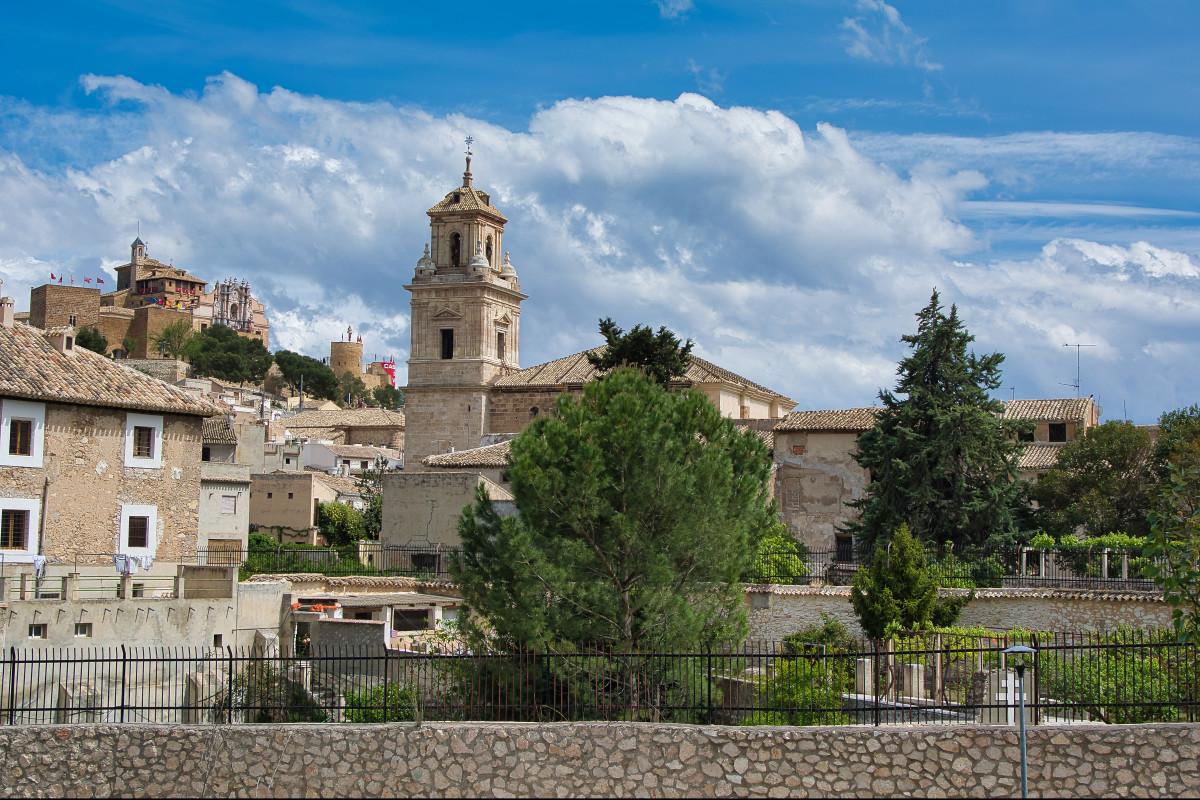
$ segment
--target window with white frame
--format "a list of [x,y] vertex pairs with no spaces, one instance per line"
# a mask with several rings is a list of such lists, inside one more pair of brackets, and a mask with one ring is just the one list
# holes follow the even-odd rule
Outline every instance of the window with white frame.
[[40,468],[43,464],[45,415],[45,404],[6,398],[0,402],[0,466],[16,466]]
[[35,499],[9,498],[0,498],[0,558],[9,563],[31,563],[34,556],[38,555],[39,545],[38,538],[40,502]]
[[125,434],[124,463],[125,467],[144,468],[162,468],[163,416],[128,413],[126,417]]
[[118,549],[120,553],[137,556],[154,556],[156,548],[157,521],[157,507],[153,505],[143,505],[127,504],[122,506]]

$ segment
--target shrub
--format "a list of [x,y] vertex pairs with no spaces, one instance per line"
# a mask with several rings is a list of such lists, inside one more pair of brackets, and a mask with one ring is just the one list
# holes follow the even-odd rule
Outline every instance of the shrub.
[[397,683],[390,683],[386,687],[382,684],[356,692],[350,692],[345,695],[345,721],[353,723],[375,723],[412,721],[417,719],[416,691],[411,687]]

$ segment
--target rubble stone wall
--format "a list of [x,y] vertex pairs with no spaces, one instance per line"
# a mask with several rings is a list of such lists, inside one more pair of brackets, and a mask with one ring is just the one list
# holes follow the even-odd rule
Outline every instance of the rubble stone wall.
[[[14,797],[106,796],[479,797],[484,796],[665,797],[922,796],[1018,796],[1020,789],[1018,733],[1013,728],[962,726],[833,728],[739,727],[585,723],[517,724],[440,723],[429,725],[397,724],[381,725],[265,725],[195,726],[118,725],[34,726],[0,729],[0,764],[6,776],[5,794]],[[1200,792],[1200,725],[1032,727],[1028,730],[1030,796],[1193,796]]]

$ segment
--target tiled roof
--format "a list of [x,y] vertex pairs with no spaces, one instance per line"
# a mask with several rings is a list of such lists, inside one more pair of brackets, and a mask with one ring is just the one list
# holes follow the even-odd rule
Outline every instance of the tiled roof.
[[1071,398],[1065,399],[1021,400],[1005,401],[1004,419],[1013,419],[1041,421],[1068,421],[1085,422],[1091,414],[1094,403],[1093,398]]
[[362,496],[362,490],[353,479],[331,474],[311,468],[306,468],[307,473],[315,473],[315,479],[336,492],[340,495],[347,496]]
[[504,222],[508,221],[497,209],[490,204],[490,196],[485,192],[480,191],[472,186],[461,186],[446,195],[444,199],[428,210],[429,214],[449,212],[483,212]]
[[222,444],[226,443],[237,444],[237,436],[232,426],[230,418],[225,415],[218,415],[204,420],[202,431],[202,441],[206,444]]
[[391,411],[379,408],[367,408],[365,409],[348,409],[332,411],[304,411],[290,417],[280,418],[281,423],[288,429],[294,431],[312,428],[384,427],[389,428],[404,428],[405,418],[401,411]]
[[759,437],[770,450],[774,450],[774,433],[773,429],[778,420],[772,419],[745,420],[739,419],[732,420],[735,427],[752,432]]
[[876,415],[881,409],[872,407],[831,410],[802,411],[789,413],[774,427],[775,433],[802,431],[829,431],[862,432],[873,427]]
[[334,455],[341,458],[351,458],[359,460],[374,460],[376,456],[393,459],[399,459],[401,455],[399,451],[394,449],[367,445],[339,445],[335,444],[325,446]]
[[41,330],[23,325],[15,325],[11,328],[0,326],[0,395],[44,401],[201,416],[209,416],[219,412],[218,407],[203,399],[193,397],[186,392],[89,350],[76,347],[71,356],[60,354]]
[[495,468],[507,466],[507,456],[511,445],[511,440],[479,448],[429,456],[421,462],[426,465],[442,468]]
[[[605,345],[539,365],[526,368],[502,378],[493,385],[497,387],[553,388],[571,385],[581,385],[596,378],[601,373],[587,360],[587,352],[603,353]],[[675,384],[698,384],[725,383],[755,391],[765,396],[795,404],[789,398],[696,356],[691,355],[688,370],[682,378],[673,380]]]
[[[1164,603],[1162,592],[1156,589],[1141,591],[1133,589],[1039,588],[1014,587],[1010,588],[979,588],[974,590],[976,598],[1007,598],[1018,599],[1031,598],[1090,600],[1127,603],[1127,602]],[[801,596],[850,597],[851,586],[784,585],[750,584],[743,587],[747,593],[761,593],[769,586],[769,592],[778,595]],[[968,593],[967,589],[941,588],[938,593],[942,596],[965,597]]]
[[1030,471],[1052,469],[1057,463],[1058,453],[1062,443],[1027,443],[1018,463],[1018,469],[1022,471]]

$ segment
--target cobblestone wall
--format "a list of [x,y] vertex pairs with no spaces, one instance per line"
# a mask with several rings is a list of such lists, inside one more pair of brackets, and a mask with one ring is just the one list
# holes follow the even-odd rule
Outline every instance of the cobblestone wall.
[[[19,797],[106,796],[110,795],[251,797],[418,796],[653,796],[778,797],[801,796],[1015,796],[1019,794],[1018,733],[1010,728],[736,728],[657,725],[653,724],[556,724],[324,725],[199,727],[135,725],[35,726],[0,730],[6,796]],[[1194,796],[1199,790],[1200,725],[1035,727],[1028,730],[1030,796]]]

